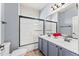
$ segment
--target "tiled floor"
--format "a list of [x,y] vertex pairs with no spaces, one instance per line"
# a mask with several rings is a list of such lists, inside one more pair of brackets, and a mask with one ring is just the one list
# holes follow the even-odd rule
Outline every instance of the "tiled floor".
[[25,54],[25,56],[44,56],[37,48],[36,50],[30,51]]

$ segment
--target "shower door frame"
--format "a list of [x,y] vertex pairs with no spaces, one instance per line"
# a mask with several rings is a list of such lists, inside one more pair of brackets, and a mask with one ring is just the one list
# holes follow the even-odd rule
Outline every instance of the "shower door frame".
[[27,44],[21,45],[20,42],[20,33],[21,35],[20,30],[20,19],[23,18],[34,20],[43,21],[43,36],[45,33],[45,23],[44,19],[42,19],[31,17],[24,16],[20,15],[19,18],[19,47],[25,46],[38,43],[39,42],[35,42]]

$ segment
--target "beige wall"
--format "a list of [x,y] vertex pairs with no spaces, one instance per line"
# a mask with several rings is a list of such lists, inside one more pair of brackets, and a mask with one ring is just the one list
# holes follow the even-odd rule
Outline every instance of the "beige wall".
[[39,11],[29,7],[22,4],[20,4],[20,15],[32,17],[38,17],[39,19]]

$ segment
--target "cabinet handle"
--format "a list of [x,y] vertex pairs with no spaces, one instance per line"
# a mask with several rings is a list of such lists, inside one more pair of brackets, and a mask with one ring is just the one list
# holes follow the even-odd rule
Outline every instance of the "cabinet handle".
[[3,23],[1,24],[6,24],[8,23],[4,21],[0,21]]
[[61,50],[63,49],[61,48],[60,48]]
[[56,47],[58,47],[57,45]]

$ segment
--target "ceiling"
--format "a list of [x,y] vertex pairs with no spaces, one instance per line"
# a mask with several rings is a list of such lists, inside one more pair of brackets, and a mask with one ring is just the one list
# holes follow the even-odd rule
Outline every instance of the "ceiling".
[[30,7],[35,9],[40,10],[45,7],[48,3],[23,3],[22,5]]

